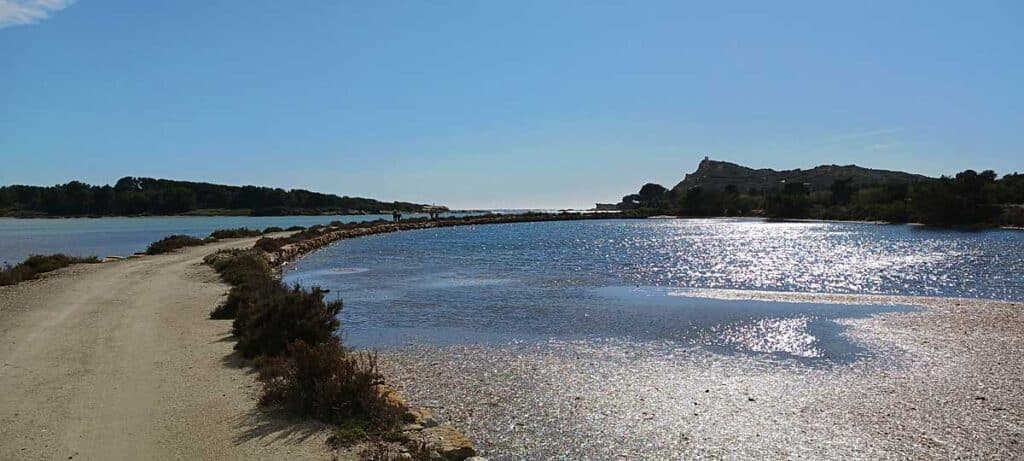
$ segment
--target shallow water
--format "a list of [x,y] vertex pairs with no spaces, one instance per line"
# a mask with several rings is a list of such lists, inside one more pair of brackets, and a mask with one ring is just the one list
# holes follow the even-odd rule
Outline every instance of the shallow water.
[[398,346],[411,343],[438,344],[493,343],[557,339],[620,338],[635,340],[668,340],[728,350],[806,358],[846,360],[864,353],[859,347],[844,340],[837,320],[905,308],[891,307],[711,300],[685,296],[687,289],[714,288],[775,291],[977,297],[1024,300],[1024,233],[1013,231],[964,232],[931,230],[918,227],[847,223],[768,223],[756,220],[720,219],[716,220],[627,220],[531,223],[433,229],[347,240],[303,259],[286,273],[286,280],[330,288],[347,303],[342,315],[345,340],[358,347]]
[[[194,217],[137,217],[29,219],[0,218],[0,265],[5,261],[14,264],[33,254],[62,253],[79,256],[123,256],[144,250],[150,243],[172,234],[180,234],[203,237],[218,229],[245,227],[261,230],[271,226],[286,228],[295,225],[308,226],[328,223],[332,221],[357,222],[379,219],[392,220],[389,215],[343,215],[258,217],[236,216]],[[407,213],[406,218],[427,216]]]

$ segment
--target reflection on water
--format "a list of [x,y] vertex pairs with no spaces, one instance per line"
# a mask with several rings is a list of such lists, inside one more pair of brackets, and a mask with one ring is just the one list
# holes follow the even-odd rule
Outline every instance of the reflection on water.
[[825,353],[817,345],[818,340],[808,329],[810,317],[806,316],[799,316],[791,318],[763,318],[726,325],[716,331],[723,343],[732,345],[739,349],[754,352],[787,354],[799,357],[812,358],[824,357]]
[[[300,261],[285,277],[310,285],[323,285],[344,298],[343,328],[348,341],[357,346],[401,345],[408,342],[453,343],[610,337],[644,340],[669,340],[715,348],[797,357],[843,360],[864,352],[844,340],[836,320],[902,308],[696,299],[684,296],[688,288],[714,288],[806,292],[891,294],[978,297],[1024,301],[1024,233],[1013,231],[964,232],[852,223],[769,223],[753,220],[720,219],[716,220],[629,220],[511,224],[423,230],[345,241]],[[365,267],[366,272],[338,274],[330,268]]]

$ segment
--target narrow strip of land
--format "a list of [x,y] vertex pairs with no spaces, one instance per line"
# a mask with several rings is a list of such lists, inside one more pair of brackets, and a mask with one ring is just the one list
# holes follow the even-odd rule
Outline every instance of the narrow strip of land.
[[220,249],[253,245],[254,239],[222,241],[169,254],[94,265],[73,266],[40,279],[0,290],[0,459],[314,459],[328,457],[320,425],[311,422],[272,420],[255,410],[254,378],[234,360],[229,321],[210,321],[207,315],[228,289],[211,269],[201,264],[203,256]]

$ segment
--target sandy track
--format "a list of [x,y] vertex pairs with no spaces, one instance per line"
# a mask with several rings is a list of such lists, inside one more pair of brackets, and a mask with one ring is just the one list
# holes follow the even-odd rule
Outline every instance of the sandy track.
[[201,264],[202,257],[220,248],[251,245],[254,239],[239,239],[188,249],[172,254],[102,264],[73,266],[38,280],[0,289],[0,459],[282,459],[314,459],[327,457],[322,428],[314,423],[274,419],[255,410],[254,377],[237,363],[229,337],[230,321],[210,321],[207,313],[228,290],[211,269]]

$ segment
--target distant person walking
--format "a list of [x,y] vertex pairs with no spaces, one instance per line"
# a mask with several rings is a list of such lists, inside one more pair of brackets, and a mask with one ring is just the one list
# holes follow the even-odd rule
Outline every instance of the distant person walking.
[[396,210],[395,209],[392,213],[393,221],[397,222],[401,220],[402,219],[402,215],[400,211]]

